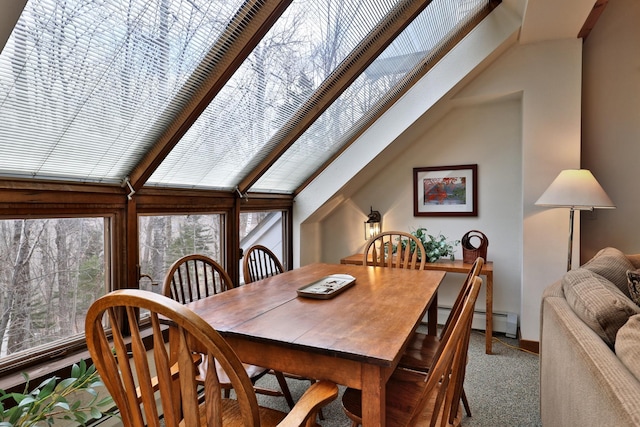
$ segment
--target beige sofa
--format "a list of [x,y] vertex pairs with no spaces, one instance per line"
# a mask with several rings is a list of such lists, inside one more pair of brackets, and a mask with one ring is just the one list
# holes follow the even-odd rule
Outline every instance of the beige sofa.
[[540,398],[542,423],[545,427],[594,426],[640,426],[640,307],[634,303],[629,294],[626,271],[640,268],[640,255],[626,255],[614,248],[605,248],[586,264],[565,274],[563,278],[545,289],[542,300],[540,354]]

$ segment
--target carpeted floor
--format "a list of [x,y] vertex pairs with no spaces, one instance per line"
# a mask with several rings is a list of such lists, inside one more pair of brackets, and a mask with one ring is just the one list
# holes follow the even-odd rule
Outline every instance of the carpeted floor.
[[[471,407],[472,417],[464,417],[462,421],[464,427],[510,427],[541,426],[539,411],[539,363],[537,355],[524,352],[516,348],[518,341],[498,336],[494,342],[492,355],[485,355],[484,350],[484,333],[473,331],[471,340],[465,385],[465,389]],[[342,411],[339,397],[323,409],[325,420],[319,423],[326,427],[342,427],[349,426],[349,420]],[[286,410],[285,399],[258,395],[260,404]],[[308,382],[287,379],[295,400],[308,388]],[[272,388],[278,386],[274,378],[270,374],[259,381]]]

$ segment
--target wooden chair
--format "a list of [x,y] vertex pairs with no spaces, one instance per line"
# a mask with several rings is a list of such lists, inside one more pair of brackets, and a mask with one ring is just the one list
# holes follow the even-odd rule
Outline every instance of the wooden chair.
[[259,280],[279,274],[285,271],[282,264],[271,250],[264,246],[260,245],[254,245],[248,249],[244,256],[243,265],[243,273],[245,285]]
[[[451,333],[453,323],[459,316],[462,309],[462,305],[470,291],[475,279],[481,271],[484,264],[484,258],[478,257],[474,262],[470,270],[452,307],[448,318],[440,332],[440,336],[435,336],[416,332],[412,338],[399,363],[399,366],[427,373],[432,364],[434,356],[442,341],[447,335]],[[471,410],[464,390],[462,390],[462,401],[467,415],[471,417]]]
[[416,237],[409,233],[397,231],[390,231],[380,233],[370,239],[365,245],[364,254],[363,265],[403,268],[416,268],[423,269],[426,261],[426,253],[422,242]]
[[[460,408],[460,396],[464,375],[474,309],[482,282],[481,278],[475,277],[468,293],[463,302],[458,318],[453,321],[451,332],[440,341],[440,346],[434,357],[433,362],[427,374],[399,367],[393,372],[386,385],[386,425],[394,427],[415,426],[459,426],[461,421]],[[347,387],[342,398],[343,410],[351,420],[354,427],[361,424],[361,391]]]
[[171,266],[165,276],[162,293],[166,296],[171,298],[183,304],[199,300],[205,297],[220,293],[235,287],[234,283],[226,272],[219,264],[209,257],[199,254],[192,254],[183,257],[175,261]]
[[[318,382],[308,389],[289,414],[258,406],[255,392],[242,364],[231,347],[209,324],[183,305],[167,297],[143,290],[129,289],[111,292],[94,302],[87,312],[85,331],[89,352],[105,386],[113,398],[121,414],[122,422],[125,427],[161,426],[158,402],[163,411],[163,423],[168,427],[185,426],[194,427],[220,425],[241,426],[284,426],[315,425],[315,418],[320,407],[333,400],[338,394],[337,385],[327,381]],[[236,393],[236,399],[223,398],[217,375],[211,370],[205,378],[203,388],[196,380],[196,367],[192,354],[204,353],[210,366],[217,361],[227,374]],[[163,335],[163,326],[168,320],[176,327],[175,337],[179,346],[177,362],[171,363]],[[144,340],[136,317],[141,309],[150,313],[153,340]],[[130,347],[120,331],[123,318],[127,320],[131,330]],[[110,326],[113,336],[111,342],[104,328],[105,319]]]
[[[222,267],[211,258],[201,254],[191,254],[176,260],[165,275],[162,294],[184,304],[198,300],[205,297],[220,293],[235,287],[230,277]],[[285,378],[281,372],[253,365],[244,364],[246,371],[253,384],[267,373],[274,374],[282,391],[253,386],[257,393],[275,396],[283,396],[291,409],[295,405]],[[217,364],[218,376],[228,396],[230,383],[224,372]],[[199,366],[200,376],[205,377],[208,365],[204,362]]]

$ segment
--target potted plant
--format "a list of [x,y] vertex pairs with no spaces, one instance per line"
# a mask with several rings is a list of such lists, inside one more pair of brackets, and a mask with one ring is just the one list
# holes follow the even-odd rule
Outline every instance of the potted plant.
[[460,240],[449,241],[444,235],[440,234],[436,236],[427,233],[427,229],[423,227],[420,227],[415,230],[411,231],[411,234],[418,238],[422,243],[425,249],[427,260],[427,262],[434,262],[443,257],[449,257],[452,261],[455,260],[454,246],[460,245]]
[[8,393],[0,389],[0,427],[20,426],[22,427],[52,425],[58,421],[65,420],[78,425],[85,425],[89,420],[101,418],[106,415],[113,415],[109,412],[113,406],[113,399],[109,396],[100,399],[96,388],[104,386],[94,366],[87,366],[85,361],[81,360],[78,364],[74,364],[71,370],[71,377],[59,381],[60,377],[51,377],[46,379],[34,389],[29,392],[29,375],[23,373],[26,382],[24,393]]

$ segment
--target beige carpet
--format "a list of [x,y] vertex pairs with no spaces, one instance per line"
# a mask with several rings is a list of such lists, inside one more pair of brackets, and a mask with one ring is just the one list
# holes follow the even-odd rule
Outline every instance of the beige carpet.
[[[538,356],[524,352],[513,347],[517,342],[497,335],[493,347],[493,355],[484,354],[484,333],[473,331],[469,352],[469,360],[465,382],[465,389],[471,406],[472,417],[463,417],[463,425],[471,427],[498,427],[541,426],[539,411],[539,365]],[[340,397],[323,409],[325,420],[319,423],[325,427],[349,426],[349,420],[341,410]],[[258,396],[260,404],[286,410],[285,399],[265,396]],[[287,379],[294,398],[298,398],[308,386],[308,382]],[[278,387],[273,376],[267,376],[259,381],[270,387]]]

